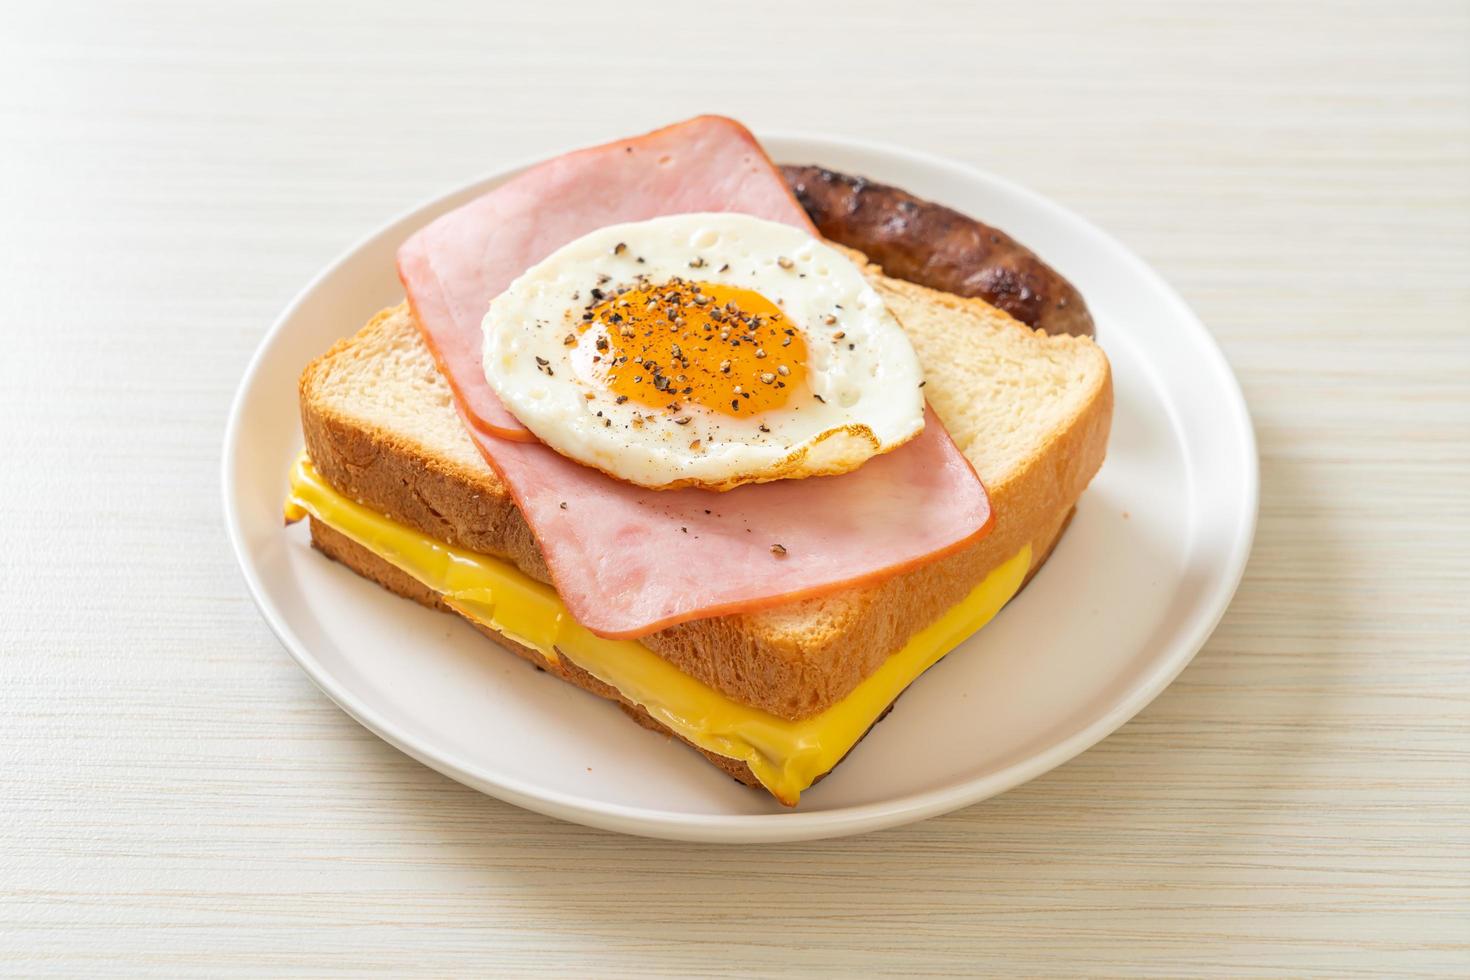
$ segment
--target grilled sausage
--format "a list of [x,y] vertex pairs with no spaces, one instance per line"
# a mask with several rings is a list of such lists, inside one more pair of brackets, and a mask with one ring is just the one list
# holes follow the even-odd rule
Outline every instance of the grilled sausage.
[[1002,232],[944,206],[917,198],[899,189],[814,166],[783,165],[780,169],[796,197],[825,238],[861,251],[889,275],[960,296],[981,298],[1025,323],[1054,334],[1093,335],[1093,321],[1076,289],[1030,250]]

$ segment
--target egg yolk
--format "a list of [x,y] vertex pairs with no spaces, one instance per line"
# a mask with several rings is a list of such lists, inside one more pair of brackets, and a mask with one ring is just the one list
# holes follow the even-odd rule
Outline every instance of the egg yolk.
[[583,343],[590,334],[596,346],[591,360],[602,384],[616,395],[650,407],[676,412],[689,403],[723,415],[743,417],[782,407],[805,384],[807,349],[802,335],[775,304],[757,292],[743,288],[677,279],[657,285],[644,283],[617,291],[592,290],[593,304],[582,314]]

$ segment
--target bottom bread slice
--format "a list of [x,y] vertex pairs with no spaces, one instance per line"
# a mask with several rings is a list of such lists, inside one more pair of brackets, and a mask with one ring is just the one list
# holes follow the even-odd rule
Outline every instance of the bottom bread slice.
[[[687,741],[654,719],[641,707],[626,699],[615,689],[563,657],[552,662],[537,651],[467,617],[462,617],[480,632],[502,647],[540,669],[593,694],[616,703],[626,714],[643,727],[678,739],[739,782],[752,788],[764,789],[745,762],[709,752]],[[458,614],[440,595],[397,567],[314,517],[309,517],[310,535],[313,546],[327,556],[397,595],[438,610]],[[1076,508],[1068,508],[1046,524],[1043,536],[1033,544],[1033,554],[1038,555],[1022,584],[1023,589],[1045,564]],[[890,703],[875,722],[874,727],[893,709]]]

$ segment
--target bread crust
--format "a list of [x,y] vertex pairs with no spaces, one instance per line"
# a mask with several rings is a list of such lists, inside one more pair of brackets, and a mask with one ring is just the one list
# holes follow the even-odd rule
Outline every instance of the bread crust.
[[[694,621],[650,634],[640,641],[680,669],[738,701],[793,720],[814,716],[848,694],[911,635],[963,598],[987,573],[1028,543],[1038,555],[1053,544],[1055,531],[1103,460],[1111,414],[1113,392],[1105,367],[1078,411],[1004,481],[987,485],[997,520],[991,535],[955,554],[885,581],[761,611]],[[504,486],[462,433],[463,446],[453,454],[425,453],[414,439],[343,410],[328,394],[331,377],[361,359],[381,356],[383,351],[415,348],[430,363],[410,314],[401,306],[381,312],[357,335],[339,343],[307,367],[300,380],[300,408],[308,453],[328,484],[368,507],[451,544],[506,559],[534,578],[549,583],[548,571],[529,529]],[[975,314],[977,301],[948,297],[909,283],[879,280],[885,298]],[[436,410],[453,414],[446,386],[436,374],[423,380],[430,397],[444,401]],[[1004,316],[984,306],[985,316]]]

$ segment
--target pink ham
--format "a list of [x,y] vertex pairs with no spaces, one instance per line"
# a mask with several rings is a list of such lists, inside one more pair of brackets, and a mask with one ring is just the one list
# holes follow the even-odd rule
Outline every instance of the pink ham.
[[574,153],[540,165],[428,226],[407,242],[399,252],[399,270],[417,321],[456,394],[457,406],[482,454],[505,482],[541,547],[554,583],[575,619],[597,634],[631,639],[684,621],[763,608],[885,578],[953,552],[987,532],[992,521],[988,498],[978,478],[931,411],[921,436],[843,476],[750,485],[722,494],[699,490],[652,491],[627,484],[565,458],[535,441],[504,409],[483,377],[480,321],[491,300],[521,272],[564,243],[604,225],[686,211],[743,211],[810,229],[810,224],[761,148],[741,125],[719,117],[702,117],[635,139]]
[[980,482],[930,409],[923,435],[843,476],[747,485],[721,494],[702,490],[653,491],[626,484],[563,457],[543,445],[505,440],[471,429],[471,435],[505,481],[540,545],[558,591],[575,618],[593,632],[612,638],[634,638],[683,621],[757,609],[887,577],[957,550],[989,528],[990,503]]

